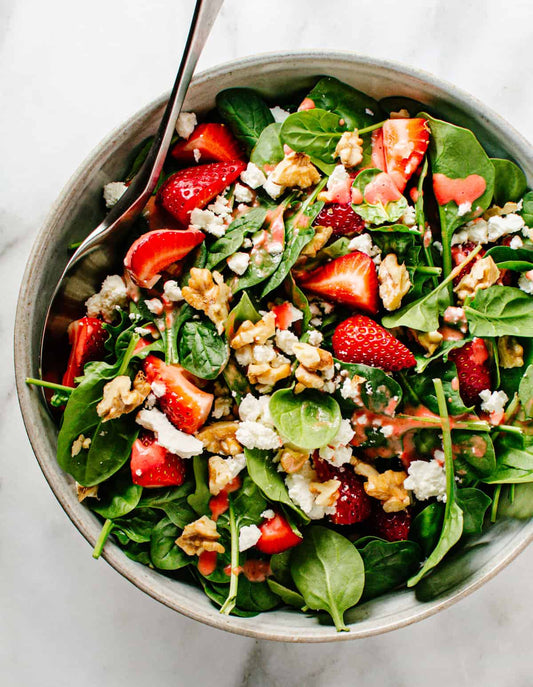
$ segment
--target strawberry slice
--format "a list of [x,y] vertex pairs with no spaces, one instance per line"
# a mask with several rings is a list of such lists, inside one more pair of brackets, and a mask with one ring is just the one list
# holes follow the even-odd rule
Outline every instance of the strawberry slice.
[[381,128],[373,131],[371,137],[372,150],[371,157],[372,166],[383,171],[386,171],[386,165],[383,141],[383,129]]
[[411,510],[406,510],[390,513],[386,513],[380,503],[373,504],[372,513],[369,524],[373,532],[377,536],[390,541],[400,541],[408,539],[412,518]]
[[159,445],[151,431],[143,434],[133,442],[130,464],[133,483],[142,487],[151,488],[170,486],[180,486],[185,481],[186,469],[183,459]]
[[158,398],[159,405],[170,421],[179,429],[187,433],[192,434],[198,430],[206,421],[210,412],[214,396],[199,389],[184,376],[182,368],[178,366],[165,364],[162,360],[153,355],[148,355],[144,362],[143,367],[148,382],[153,385],[154,392]]
[[187,230],[160,229],[148,232],[139,237],[130,247],[123,262],[134,281],[140,286],[146,288],[152,288],[159,279],[163,270],[184,257],[204,240],[205,236],[202,232],[196,229],[191,228]]
[[477,405],[480,401],[479,393],[486,389],[491,389],[491,379],[488,349],[483,339],[475,337],[472,341],[467,343],[459,349],[455,349],[450,352],[449,357],[456,365],[459,382],[459,391],[462,399],[466,406]]
[[198,557],[198,570],[200,574],[204,576],[208,576],[212,574],[216,569],[217,563],[217,557],[218,555],[216,551],[203,551]]
[[385,329],[370,318],[363,315],[355,315],[345,320],[337,326],[332,338],[333,351],[336,358],[345,362],[365,364],[382,368],[387,371],[396,371],[416,365],[415,357],[408,348]]
[[172,148],[171,155],[179,161],[192,163],[196,162],[195,151],[199,151],[201,162],[216,162],[220,161],[227,162],[242,159],[243,154],[238,143],[225,124],[217,123],[204,123],[197,126],[189,139],[180,141]]
[[313,223],[314,226],[328,226],[332,228],[332,237],[359,234],[365,229],[365,223],[361,216],[354,212],[351,204],[331,203],[327,203],[322,209]]
[[281,304],[272,306],[271,311],[275,314],[276,322],[275,320],[276,328],[282,330],[286,330],[295,322],[302,319],[302,312],[296,308],[293,304],[288,301]]
[[366,520],[371,514],[371,498],[365,493],[363,481],[355,473],[351,465],[344,465],[340,467],[336,467],[319,458],[314,457],[313,462],[319,481],[327,481],[331,479],[336,479],[340,482],[339,493],[336,503],[336,511],[329,517],[334,524],[341,525],[351,525]]
[[184,226],[188,225],[190,214],[193,209],[204,207],[219,194],[223,192],[225,188],[236,180],[246,167],[246,163],[239,161],[233,162],[222,162],[192,167],[181,170],[170,176],[160,189],[157,195],[157,202]]
[[277,554],[292,548],[301,542],[302,538],[293,531],[289,523],[283,516],[278,513],[274,517],[267,520],[260,525],[261,536],[255,545],[258,550],[267,554]]
[[318,268],[306,274],[300,276],[299,281],[304,289],[330,300],[373,314],[377,313],[379,307],[378,294],[378,283],[375,265],[369,256],[359,251],[356,251],[347,255],[337,258]]
[[429,132],[427,121],[422,118],[390,119],[385,122],[382,128],[383,138],[383,150],[387,173],[391,176],[399,191],[403,192],[408,181],[423,159],[429,143]]
[[103,322],[96,318],[86,316],[71,323],[68,328],[68,335],[71,348],[66,371],[63,376],[62,384],[71,387],[75,386],[75,378],[82,375],[86,363],[100,358],[104,348],[104,344],[108,337],[108,334],[103,326]]

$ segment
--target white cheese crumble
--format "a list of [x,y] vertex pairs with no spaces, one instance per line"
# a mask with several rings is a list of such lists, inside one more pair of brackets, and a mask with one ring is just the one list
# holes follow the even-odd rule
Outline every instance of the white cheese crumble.
[[441,242],[437,241],[433,241],[433,245],[439,253],[443,254],[443,246]]
[[193,151],[193,156],[196,163],[197,163],[200,161],[201,157],[201,152],[198,148],[194,148]]
[[521,248],[523,245],[523,241],[520,236],[514,236],[511,240],[509,246],[510,248],[515,250]]
[[496,241],[503,236],[515,233],[524,228],[524,221],[522,217],[513,213],[505,216],[492,216],[486,221],[482,219],[477,219],[468,223],[459,231],[454,234],[452,238],[452,245],[461,244],[468,242],[472,242],[476,244],[483,244]]
[[288,330],[280,330],[278,329],[275,336],[276,346],[284,353],[291,356],[294,355],[294,345],[300,341],[297,336]]
[[141,327],[139,326],[134,328],[134,332],[142,337],[150,335],[152,332],[151,330],[145,327]]
[[408,205],[404,213],[400,219],[400,222],[406,226],[411,227],[416,226],[416,209],[412,206]]
[[188,139],[193,132],[197,124],[197,118],[195,112],[181,112],[176,123],[176,132],[181,138]]
[[350,177],[345,168],[343,164],[338,164],[334,169],[327,182],[327,190],[330,192],[347,183]]
[[327,514],[333,514],[336,508],[335,505],[326,507],[317,504],[316,501],[318,494],[313,494],[310,490],[310,484],[317,477],[309,464],[306,462],[300,471],[287,475],[285,479],[289,495],[292,501],[302,509],[310,519],[316,520],[322,518]]
[[446,502],[446,476],[444,468],[436,459],[429,461],[413,461],[408,468],[408,476],[404,481],[404,488],[414,492],[416,498],[421,501],[434,497],[439,501]]
[[239,552],[242,552],[254,546],[259,540],[261,536],[261,530],[257,526],[252,524],[241,527],[239,531]]
[[276,353],[271,343],[265,345],[259,344],[254,345],[252,351],[252,356],[253,362],[258,363],[269,363],[276,358]]
[[533,281],[525,274],[521,274],[518,281],[518,287],[526,293],[533,295]]
[[126,183],[118,181],[120,182],[110,182],[104,186],[103,191],[103,195],[107,209],[113,207],[123,195],[127,189]]
[[228,415],[231,413],[233,402],[232,398],[228,396],[223,396],[215,398],[213,409],[212,412],[212,418],[219,419]]
[[255,397],[249,392],[242,400],[239,407],[239,416],[242,421],[247,422],[260,422],[268,425],[273,426],[273,421],[269,409],[270,395],[262,395],[258,398]]
[[270,509],[267,509],[260,514],[262,518],[264,518],[268,520],[273,518],[275,517],[275,513],[274,510]]
[[149,299],[144,301],[145,304],[149,311],[156,315],[162,314],[163,310],[163,306],[162,301],[156,298],[152,298],[154,299]]
[[249,162],[246,169],[242,172],[240,176],[241,180],[251,188],[254,189],[264,185],[267,180],[266,176],[261,170],[261,169],[254,164]]
[[478,393],[482,401],[481,408],[484,411],[490,413],[495,413],[498,415],[503,414],[505,406],[509,399],[504,391],[497,391],[491,392],[488,388]]
[[283,123],[290,113],[282,108],[278,106],[273,106],[270,110],[274,118],[275,122]]
[[352,448],[347,444],[352,440],[355,433],[349,419],[343,419],[336,435],[329,445],[319,449],[319,453],[320,457],[337,467],[350,462],[352,455]]
[[317,330],[310,330],[308,333],[308,342],[310,345],[318,347],[322,343],[323,339],[323,335]]
[[160,398],[164,396],[166,394],[167,390],[166,385],[159,381],[155,380],[150,384],[153,394],[157,397],[155,398]]
[[472,207],[472,203],[468,201],[465,202],[460,204],[459,203],[457,214],[460,218],[461,217],[467,214],[471,211]]
[[347,376],[344,380],[340,390],[341,395],[343,398],[352,400],[356,405],[362,405],[362,401],[360,391],[360,383],[354,380]]
[[85,303],[87,310],[87,315],[91,317],[102,315],[107,322],[112,321],[117,309],[126,307],[128,300],[126,285],[121,277],[117,275],[111,275],[106,278],[102,284],[100,292],[90,297]]
[[244,274],[248,267],[250,260],[250,254],[243,252],[237,252],[227,259],[227,263],[229,268],[236,274],[240,276]]
[[163,292],[166,299],[173,302],[180,302],[184,300],[182,294],[181,289],[175,280],[169,280],[164,283]]
[[163,413],[155,408],[150,410],[144,409],[139,412],[136,417],[136,422],[144,428],[154,432],[158,443],[169,451],[183,458],[188,458],[203,453],[203,443],[191,435],[183,432],[174,427]]
[[236,183],[234,191],[234,196],[235,200],[239,203],[249,203],[253,201],[254,195],[252,191],[247,187],[238,183]]
[[370,235],[366,233],[363,233],[351,239],[348,245],[348,249],[351,251],[359,251],[364,253],[370,257],[374,257],[381,254],[381,250],[376,246],[372,242],[372,240]]
[[218,238],[222,237],[226,231],[226,225],[222,216],[216,214],[208,209],[203,210],[198,208],[192,210],[190,217],[190,225],[192,228],[207,232]]
[[245,447],[251,449],[255,448],[265,450],[276,449],[282,447],[282,442],[275,430],[259,422],[244,421],[240,423],[236,433],[237,440]]
[[268,195],[273,199],[277,199],[284,193],[285,187],[280,185],[276,183],[271,179],[271,175],[270,174],[263,185],[263,188]]

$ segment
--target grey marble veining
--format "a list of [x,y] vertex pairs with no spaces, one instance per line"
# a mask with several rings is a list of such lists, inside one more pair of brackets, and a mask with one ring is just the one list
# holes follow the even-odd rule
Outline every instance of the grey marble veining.
[[[186,32],[192,1],[96,0],[83,6],[63,0],[5,0],[0,7],[1,170],[0,175],[0,269],[5,294],[0,301],[0,333],[5,362],[0,368],[0,429],[2,440],[0,479],[0,578],[3,582],[0,621],[0,683],[7,687],[121,685],[198,685],[274,687],[305,683],[306,687],[361,684],[398,687],[492,685],[522,687],[531,684],[531,549],[482,589],[449,610],[418,624],[384,636],[338,645],[297,646],[254,641],[216,631],[182,617],[143,595],[102,561],[93,562],[88,545],[69,522],[44,481],[28,444],[17,406],[11,365],[12,329],[17,291],[31,244],[49,208],[73,170],[104,135],[141,106],[169,88]],[[348,50],[403,62],[432,72],[463,87],[502,114],[527,137],[532,138],[531,47],[531,6],[528,0],[450,0],[446,2],[379,0],[246,0],[227,0],[199,66],[203,68],[255,52],[316,48]]]

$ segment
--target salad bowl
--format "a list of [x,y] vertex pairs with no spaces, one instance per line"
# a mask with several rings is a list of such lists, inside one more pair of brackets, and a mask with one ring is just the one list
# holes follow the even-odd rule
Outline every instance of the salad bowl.
[[[61,470],[56,461],[57,427],[38,391],[25,385],[26,377],[39,377],[39,352],[41,332],[53,289],[68,259],[67,246],[83,239],[102,219],[101,189],[107,183],[119,177],[132,149],[157,128],[165,102],[164,97],[147,106],[109,136],[77,170],[53,208],[33,247],[20,292],[15,331],[16,372],[18,393],[25,424],[35,454],[51,488],[71,520],[92,546],[96,543],[101,527],[99,519],[78,501],[72,479]],[[113,567],[138,587],[159,601],[187,616],[218,628],[253,637],[283,641],[307,642],[336,641],[369,636],[396,629],[436,613],[478,588],[509,563],[533,538],[533,521],[502,519],[483,534],[448,557],[438,571],[412,590],[400,590],[363,603],[347,613],[345,619],[349,632],[336,633],[331,625],[290,610],[278,610],[252,618],[228,617],[220,614],[198,588],[163,575],[129,559],[110,541],[102,555]],[[337,78],[378,99],[394,95],[415,99],[452,122],[472,129],[490,156],[512,159],[525,171],[531,186],[533,179],[533,151],[530,145],[502,119],[469,96],[427,74],[394,64],[345,53],[310,52],[279,55],[262,55],[225,64],[198,75],[191,84],[184,110],[205,113],[213,108],[219,90],[239,86],[252,87],[274,102],[290,92],[308,90],[316,76],[326,74]]]

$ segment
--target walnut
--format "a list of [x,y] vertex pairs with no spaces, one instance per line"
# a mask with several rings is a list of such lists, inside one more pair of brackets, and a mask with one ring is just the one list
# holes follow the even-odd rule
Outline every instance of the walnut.
[[379,294],[384,306],[388,311],[392,311],[396,310],[400,307],[402,299],[408,292],[412,285],[405,264],[398,264],[397,256],[393,253],[389,253],[382,261],[378,269]]
[[401,110],[395,111],[391,111],[389,115],[390,120],[391,119],[401,119],[410,118],[410,114],[408,110],[404,108],[399,109]]
[[294,391],[297,394],[302,392],[306,388],[317,389],[321,389],[325,386],[325,381],[319,374],[311,372],[303,365],[299,365],[295,371],[295,376],[298,382],[295,386]]
[[243,448],[236,438],[236,432],[240,423],[231,421],[222,421],[205,426],[201,431],[196,434],[196,438],[201,441],[206,449],[211,453],[235,456],[243,452]]
[[191,268],[188,285],[182,288],[182,295],[185,301],[194,309],[203,311],[207,316],[216,326],[218,333],[221,334],[224,330],[224,325],[229,313],[229,308],[228,304],[231,296],[231,291],[228,285],[224,283],[222,275],[216,271],[212,273],[207,269]]
[[291,374],[291,367],[290,363],[284,363],[276,367],[272,366],[273,361],[269,363],[254,363],[249,365],[247,372],[247,376],[251,384],[260,384],[268,386],[273,386],[279,381],[290,376]]
[[273,182],[279,185],[287,187],[298,187],[304,189],[318,183],[320,179],[320,175],[316,167],[312,164],[309,155],[302,153],[298,153],[293,151],[284,158],[275,168],[270,177]]
[[78,483],[76,483],[77,496],[80,503],[86,498],[98,498],[98,485],[93,486],[89,487],[86,487]]
[[217,541],[221,535],[217,532],[216,523],[205,515],[195,521],[186,525],[181,535],[175,542],[187,555],[199,555],[205,551],[221,553],[225,553],[225,548]]
[[294,473],[300,470],[309,457],[309,453],[305,453],[298,450],[286,447],[281,451],[280,458],[280,465],[286,473]]
[[421,332],[414,330],[410,331],[419,345],[426,350],[425,357],[430,357],[440,346],[443,340],[443,335],[437,330],[430,332]]
[[357,475],[365,476],[367,480],[364,484],[365,491],[369,496],[382,501],[382,505],[385,512],[397,512],[403,510],[410,505],[410,498],[408,492],[403,486],[403,482],[407,477],[407,473],[402,471],[398,472],[392,470],[388,470],[381,474],[372,466],[364,462],[353,456],[351,462]]
[[339,157],[342,164],[347,167],[355,167],[363,160],[363,140],[359,137],[357,128],[351,132],[344,132],[336,146],[334,157]]
[[129,376],[123,375],[116,377],[105,385],[103,389],[103,397],[101,402],[96,406],[97,413],[103,422],[120,417],[122,415],[130,412],[142,404],[151,391],[150,384],[146,381],[146,377],[142,371],[139,371],[136,376],[133,382],[133,389],[131,389],[131,380]]
[[216,455],[210,457],[208,462],[209,484],[209,490],[212,495],[216,496],[229,484],[233,481],[240,469],[245,466],[245,459],[243,454],[240,454],[239,458],[223,458]]
[[473,297],[478,290],[485,289],[496,283],[500,276],[500,272],[493,259],[489,256],[481,259],[474,263],[470,272],[463,277],[459,283],[454,289],[459,300],[462,301],[469,297]]
[[74,459],[83,449],[89,450],[91,443],[91,438],[87,437],[87,439],[82,433],[73,441],[71,449],[71,455]]
[[309,487],[309,491],[313,494],[318,494],[315,497],[315,504],[322,507],[330,507],[335,504],[339,495],[340,481],[336,479],[331,479],[325,482],[310,482]]
[[327,371],[333,369],[333,357],[331,353],[322,349],[318,348],[307,343],[298,342],[294,344],[293,349],[295,356],[300,363],[310,371]]
[[512,336],[503,336],[498,339],[498,346],[499,366],[505,369],[509,369],[524,366],[524,360],[523,356],[524,352],[523,346]]
[[304,248],[300,254],[310,257],[315,257],[320,249],[327,243],[333,231],[332,227],[328,226],[317,225],[315,228],[315,234],[313,238]]
[[507,201],[502,208],[496,205],[495,205],[488,209],[486,211],[483,215],[483,219],[488,219],[493,216],[502,216],[514,213],[519,212],[520,207],[516,202]]
[[275,329],[276,317],[274,312],[270,312],[265,315],[255,324],[248,320],[242,323],[239,327],[235,335],[231,341],[231,347],[235,349],[239,349],[249,344],[255,343],[258,344],[265,344],[267,340],[275,335]]

